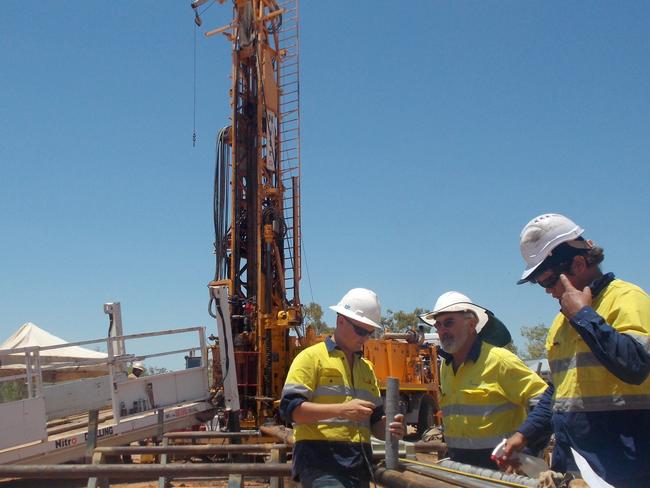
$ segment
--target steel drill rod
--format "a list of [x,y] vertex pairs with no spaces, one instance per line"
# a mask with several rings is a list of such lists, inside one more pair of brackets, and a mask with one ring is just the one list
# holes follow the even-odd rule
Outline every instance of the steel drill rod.
[[62,479],[106,478],[119,479],[155,479],[161,477],[206,477],[227,476],[233,474],[243,474],[247,476],[264,477],[291,477],[291,464],[254,463],[250,464],[240,463],[235,464],[225,463],[213,463],[211,464],[187,464],[155,465],[151,464],[107,465],[0,465],[0,478],[47,479],[51,480]]
[[448,472],[437,469],[433,466],[429,467],[414,465],[407,465],[406,469],[411,472],[435,479],[445,481],[450,483],[454,486],[466,488],[501,488],[505,486],[510,487],[517,487],[522,488],[538,486],[537,480],[527,479],[533,484],[523,483],[518,483],[503,479],[490,479],[487,477],[478,478],[470,475],[475,473]]
[[415,451],[419,453],[428,453],[433,452],[442,453],[446,453],[447,449],[446,443],[439,441],[419,441],[415,443]]
[[[447,447],[445,443],[416,442],[413,446],[416,453],[436,453],[440,456],[447,453]],[[384,459],[385,455],[385,449],[381,446],[375,446],[373,449],[373,455],[375,460]],[[399,457],[403,458],[407,456],[407,449],[400,445]]]
[[376,481],[387,488],[453,488],[457,486],[438,480],[428,477],[407,472],[402,472],[394,470],[390,470],[383,468],[376,468],[374,472]]
[[386,381],[386,404],[385,411],[386,419],[385,444],[386,468],[395,470],[398,466],[398,462],[399,440],[389,432],[389,425],[393,420],[395,415],[399,413],[399,379],[394,377],[388,377]]
[[475,466],[457,462],[448,459],[444,459],[435,464],[433,469],[440,470],[446,469],[449,470],[453,470],[465,473],[469,475],[476,475],[518,485],[537,487],[538,483],[537,479],[530,478],[526,476],[506,473],[498,470]]
[[126,446],[104,447],[97,447],[94,452],[106,455],[137,454],[176,454],[197,455],[231,453],[268,453],[274,449],[285,450],[291,449],[289,445],[283,444],[229,444],[225,445],[185,445],[151,446]]

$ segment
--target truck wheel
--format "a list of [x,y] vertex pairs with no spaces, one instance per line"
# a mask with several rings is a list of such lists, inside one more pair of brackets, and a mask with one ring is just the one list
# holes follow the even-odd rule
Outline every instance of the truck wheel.
[[421,400],[418,417],[417,432],[417,437],[421,438],[425,432],[435,425],[435,416],[437,409],[436,401],[429,395],[424,395]]

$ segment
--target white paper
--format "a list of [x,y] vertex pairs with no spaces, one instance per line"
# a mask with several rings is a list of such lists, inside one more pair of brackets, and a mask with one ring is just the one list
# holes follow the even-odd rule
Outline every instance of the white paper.
[[584,457],[580,455],[577,451],[571,448],[572,453],[579,470],[584,481],[588,484],[590,488],[615,488],[614,486],[608,483],[598,476],[593,470]]

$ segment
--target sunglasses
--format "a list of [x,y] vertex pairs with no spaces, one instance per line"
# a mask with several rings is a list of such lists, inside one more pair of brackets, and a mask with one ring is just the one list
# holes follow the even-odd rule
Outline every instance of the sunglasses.
[[560,278],[560,274],[565,274],[571,270],[572,261],[561,263],[551,269],[553,272],[553,274],[543,281],[539,281],[536,279],[531,280],[532,282],[537,284],[545,289],[552,288],[556,285]]
[[366,337],[371,335],[374,331],[368,330],[359,326],[355,325],[352,321],[344,317],[344,320],[350,325],[351,325],[357,335],[361,337]]
[[543,281],[536,281],[536,283],[545,289],[554,287],[560,278],[561,273],[558,273],[554,272],[549,278]]

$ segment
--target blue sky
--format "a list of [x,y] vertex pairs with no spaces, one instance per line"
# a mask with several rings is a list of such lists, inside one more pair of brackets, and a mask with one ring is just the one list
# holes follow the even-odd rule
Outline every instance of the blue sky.
[[[369,1],[301,2],[302,193],[304,242],[312,287],[303,276],[302,300],[334,305],[347,289],[361,285],[376,290],[384,307],[396,310],[432,306],[438,294],[454,288],[500,315],[521,346],[520,326],[551,322],[558,305],[538,287],[514,285],[524,267],[517,245],[522,225],[541,212],[563,212],[587,229],[586,234],[606,249],[605,269],[650,290],[648,183],[650,179],[650,3],[640,1],[618,2],[422,1],[409,2]],[[230,44],[223,37],[197,38],[197,146],[192,148],[194,25],[189,2],[44,2],[26,8],[24,2],[5,0],[0,18],[0,212],[0,341],[5,339],[21,324],[29,320],[70,341],[104,336],[107,326],[101,304],[120,300],[127,333],[199,325],[216,330],[207,312],[207,283],[213,276],[211,201],[215,133],[229,121]],[[205,13],[203,31],[229,23],[231,7],[215,4]]]

